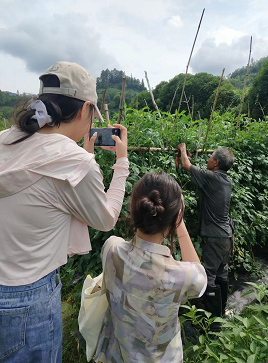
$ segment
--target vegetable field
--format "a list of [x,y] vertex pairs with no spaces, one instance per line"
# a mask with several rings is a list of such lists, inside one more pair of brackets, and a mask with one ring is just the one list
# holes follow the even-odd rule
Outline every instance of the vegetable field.
[[[183,112],[178,115],[176,127],[173,134],[173,127],[176,114],[152,112],[147,108],[140,110],[124,108],[122,123],[128,128],[129,144],[130,175],[127,180],[125,198],[119,221],[111,232],[102,232],[89,228],[92,246],[92,250],[88,255],[72,257],[62,269],[63,289],[63,297],[72,307],[72,313],[73,319],[68,327],[74,334],[77,328],[76,314],[79,308],[82,283],[87,274],[96,275],[101,272],[100,250],[105,240],[111,235],[118,235],[130,240],[135,234],[129,219],[129,202],[132,188],[142,175],[147,172],[163,170],[173,176],[178,182],[182,188],[185,202],[185,221],[191,237],[198,253],[201,253],[200,244],[201,240],[198,236],[198,189],[191,183],[190,175],[181,168],[180,161],[176,168],[176,151],[178,143],[185,142],[190,153],[192,163],[205,169],[210,154],[209,151],[221,146],[232,148],[236,159],[234,166],[228,173],[233,185],[233,190],[231,204],[231,215],[236,225],[234,250],[230,265],[231,272],[236,276],[246,271],[256,275],[262,275],[254,259],[255,250],[263,247],[267,244],[268,224],[268,120],[256,121],[245,117],[240,119],[240,128],[236,129],[237,119],[230,111],[221,115],[215,113],[209,132],[204,152],[195,152],[204,148],[204,141],[208,125],[208,120],[193,120]],[[199,353],[191,356],[192,348],[188,351],[187,363],[198,362],[265,362],[262,347],[268,347],[267,324],[267,309],[259,312],[261,320],[250,321],[252,312],[243,321],[238,319],[231,323],[232,327],[226,323],[226,329],[240,329],[232,332],[243,340],[244,334],[244,326],[248,329],[259,324],[264,324],[264,337],[249,340],[251,354],[253,357],[250,361],[236,355],[232,359],[224,346],[227,342],[222,342],[223,345],[207,348],[209,342],[207,332],[200,340],[194,349]],[[113,153],[98,148],[95,153],[104,177],[104,184],[108,186],[112,176],[112,166],[115,160]],[[176,247],[174,254],[176,259],[180,260],[180,251]],[[214,358],[217,350],[221,352],[221,358]],[[263,299],[267,303],[268,292]],[[154,148],[151,152],[143,148]],[[188,347],[194,345],[189,341]],[[116,121],[116,113],[112,122]],[[194,319],[194,313],[189,318]]]

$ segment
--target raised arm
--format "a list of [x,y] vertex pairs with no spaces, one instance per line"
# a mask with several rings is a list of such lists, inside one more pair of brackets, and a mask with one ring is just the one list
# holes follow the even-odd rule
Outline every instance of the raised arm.
[[183,220],[177,228],[177,233],[179,241],[181,252],[182,257],[182,261],[200,263],[200,261],[193,245],[186,227],[184,222]]
[[189,172],[190,172],[190,168],[192,164],[191,163],[187,155],[186,144],[184,143],[182,143],[178,145],[178,149],[180,150],[181,154],[181,163],[183,168]]
[[[112,229],[116,223],[121,210],[124,196],[126,179],[129,173],[128,169],[129,165],[127,157],[127,129],[121,125],[114,125],[121,129],[121,140],[117,136],[113,136],[117,146],[107,149],[116,151],[117,161],[113,167],[114,171],[113,177],[109,188],[106,194],[103,182],[103,178],[100,172],[99,167],[94,158],[90,158],[90,167],[87,168],[88,172],[80,182],[73,188],[68,182],[61,180],[55,180],[54,185],[57,192],[58,208],[72,215],[89,226],[102,231],[108,231]],[[96,135],[89,140],[88,133],[85,137],[84,149],[92,153],[94,150],[94,142]]]

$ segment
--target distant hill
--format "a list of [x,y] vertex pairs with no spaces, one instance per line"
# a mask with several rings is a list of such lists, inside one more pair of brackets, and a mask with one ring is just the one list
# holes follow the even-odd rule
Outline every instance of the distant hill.
[[6,93],[7,93],[12,96],[17,96],[18,94],[13,92],[7,91],[2,91]]
[[[230,73],[227,77],[236,89],[243,89],[244,85],[247,67],[248,66],[244,66],[244,67],[236,69],[234,72]],[[251,60],[248,78],[247,81],[247,88],[251,87],[253,82],[256,77],[257,74],[267,60],[268,60],[268,56],[264,57],[257,61]]]
[[[97,77],[96,81],[98,98],[98,105],[100,109],[104,90],[107,88],[105,101],[108,105],[110,115],[115,112],[118,112],[119,107],[122,88],[122,77],[124,74],[124,72],[116,69],[110,70],[107,69],[102,71],[100,77]],[[8,91],[0,91],[0,117],[10,118],[13,111],[13,108],[16,103],[18,94]],[[144,81],[137,79],[131,75],[132,76],[126,76],[126,83],[125,102],[129,105],[138,93],[145,90]],[[30,94],[26,94],[27,97]]]
[[[214,99],[219,80],[219,77],[202,72],[194,75],[189,74],[185,90],[189,104],[184,101],[181,108],[188,114],[190,106],[191,110],[194,101],[194,118],[200,115],[202,118],[209,117]],[[119,107],[122,87],[122,77],[125,73],[121,70],[114,69],[112,70],[107,69],[102,71],[100,75],[96,80],[98,99],[98,105],[101,109],[103,94],[107,87],[105,101],[108,105],[110,115],[118,111]],[[223,82],[219,98],[217,104],[217,110],[223,112],[227,109],[233,108],[240,104],[241,92],[243,88],[246,74],[246,65],[229,74]],[[154,96],[157,103],[161,110],[168,111],[172,108],[173,113],[178,105],[182,86],[184,79],[184,74],[181,74],[168,81],[162,81],[153,90]],[[152,109],[154,109],[150,95],[145,86],[143,81],[132,76],[126,76],[126,86],[125,101],[128,106],[135,108],[141,108],[147,105]],[[12,92],[0,90],[0,121],[4,119],[10,119],[17,100],[17,94]],[[250,69],[247,84],[247,88],[251,87],[258,73],[268,59],[268,56],[257,61],[251,60]]]
[[[122,77],[125,73],[116,69],[110,70],[107,69],[102,71],[100,77],[97,77],[96,81],[98,97],[98,105],[100,109],[101,107],[104,90],[107,88],[105,99],[105,104],[107,102],[110,113],[117,112],[119,107],[122,88]],[[137,94],[145,90],[144,81],[135,78],[131,76],[126,76],[126,83],[125,102],[129,105],[133,100]]]

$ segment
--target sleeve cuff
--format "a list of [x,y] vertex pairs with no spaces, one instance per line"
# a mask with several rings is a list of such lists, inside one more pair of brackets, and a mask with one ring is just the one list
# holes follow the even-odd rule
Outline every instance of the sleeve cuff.
[[115,164],[114,164],[112,168],[115,169],[128,169],[129,167],[129,161],[127,157],[123,157],[118,159],[117,160]]

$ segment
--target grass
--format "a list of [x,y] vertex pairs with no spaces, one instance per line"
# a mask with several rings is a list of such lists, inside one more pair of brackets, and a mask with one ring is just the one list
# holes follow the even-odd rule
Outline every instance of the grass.
[[72,306],[67,302],[62,302],[62,311],[63,333],[63,358],[62,363],[87,363],[85,351],[78,337],[77,333],[72,332],[76,330],[75,326],[77,325],[77,318],[75,315],[75,311]]

